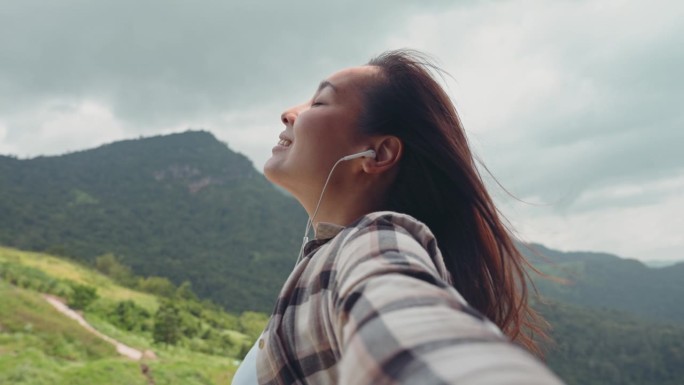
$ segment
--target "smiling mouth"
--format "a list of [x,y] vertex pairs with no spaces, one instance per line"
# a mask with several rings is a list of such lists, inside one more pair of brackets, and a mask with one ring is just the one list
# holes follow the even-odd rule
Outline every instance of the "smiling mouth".
[[287,147],[291,145],[292,143],[292,141],[285,139],[281,139],[278,143],[278,145],[285,147]]

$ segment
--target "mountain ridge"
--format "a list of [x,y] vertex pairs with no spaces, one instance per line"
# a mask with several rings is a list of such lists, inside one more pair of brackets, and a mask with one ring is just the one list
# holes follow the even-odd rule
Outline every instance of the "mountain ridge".
[[192,281],[195,290],[232,310],[243,310],[258,303],[256,310],[266,311],[293,263],[299,244],[299,231],[288,223],[306,223],[305,213],[295,201],[272,186],[244,155],[234,152],[207,132],[189,132],[116,142],[62,156],[40,157],[24,160],[0,158],[0,243],[29,250],[49,251],[87,262],[102,254],[115,253],[138,274],[149,275],[162,271],[177,284],[185,280]]
[[547,260],[538,257],[524,247],[520,249],[532,263],[546,274],[566,280],[567,284],[558,284],[543,278],[536,279],[535,283],[542,295],[567,303],[599,309],[609,308],[624,311],[653,321],[664,320],[679,322],[684,321],[684,310],[681,306],[680,298],[684,291],[684,263],[679,263],[668,267],[652,268],[637,260],[621,258],[613,254],[585,252],[562,252],[548,248],[539,244],[531,244],[532,248],[544,255]]

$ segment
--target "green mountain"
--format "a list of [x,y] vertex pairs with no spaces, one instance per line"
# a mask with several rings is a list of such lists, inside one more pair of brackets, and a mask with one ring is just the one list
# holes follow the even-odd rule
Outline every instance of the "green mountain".
[[587,252],[562,252],[550,249],[538,244],[531,244],[532,247],[544,256],[544,259],[531,253],[525,247],[521,248],[535,265],[549,275],[567,280],[561,284],[548,279],[539,278],[534,281],[542,295],[558,301],[599,309],[615,309],[634,314],[647,319],[680,322],[684,321],[684,310],[681,299],[684,294],[684,263],[681,262],[667,267],[651,268],[636,260],[624,259],[611,254]]
[[188,279],[197,294],[236,311],[248,309],[269,311],[279,289],[296,259],[306,215],[295,200],[276,189],[257,171],[246,157],[234,152],[208,132],[191,131],[183,133],[116,142],[93,149],[57,156],[19,159],[0,156],[0,244],[19,248],[69,256],[80,261],[91,262],[100,254],[113,253],[140,275],[163,275],[177,284]]
[[567,384],[588,385],[618,384],[623,385],[669,384],[676,385],[684,383],[684,324],[650,322],[616,310],[596,309],[554,302],[538,308],[552,326],[551,335],[556,343],[548,348],[547,363]]

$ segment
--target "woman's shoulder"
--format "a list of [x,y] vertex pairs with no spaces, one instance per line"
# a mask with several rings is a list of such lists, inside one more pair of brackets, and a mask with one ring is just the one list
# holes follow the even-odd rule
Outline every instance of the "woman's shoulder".
[[402,269],[410,268],[428,271],[442,279],[449,281],[450,279],[435,237],[426,224],[408,214],[391,211],[377,211],[364,215],[346,227],[336,242],[335,262],[341,270],[346,271],[354,270],[358,271],[361,266],[365,271],[372,268],[393,270],[400,265]]
[[418,219],[408,214],[392,211],[375,211],[362,216],[346,227],[342,241],[343,245],[350,247],[369,247],[373,246],[382,249],[393,249],[419,252],[416,248],[423,249],[433,262],[441,262],[441,253],[438,247],[436,238],[428,226]]
[[401,232],[410,235],[421,243],[434,241],[435,237],[427,225],[414,217],[408,214],[392,211],[376,211],[363,215],[346,227],[348,235],[359,235],[359,233],[365,233],[387,231]]

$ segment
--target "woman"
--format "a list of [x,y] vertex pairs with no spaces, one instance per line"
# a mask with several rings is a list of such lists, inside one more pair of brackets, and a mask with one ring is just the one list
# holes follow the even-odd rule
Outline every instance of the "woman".
[[282,113],[284,128],[263,173],[271,181],[291,192],[306,210],[315,229],[315,239],[305,242],[294,270],[283,287],[266,330],[241,365],[233,383],[292,384],[497,384],[501,383],[552,384],[561,382],[520,346],[539,352],[530,334],[540,333],[539,318],[527,304],[523,256],[519,254],[480,178],[454,106],[428,70],[434,67],[417,53],[404,50],[384,53],[363,66],[341,70],[322,82],[312,99]]

